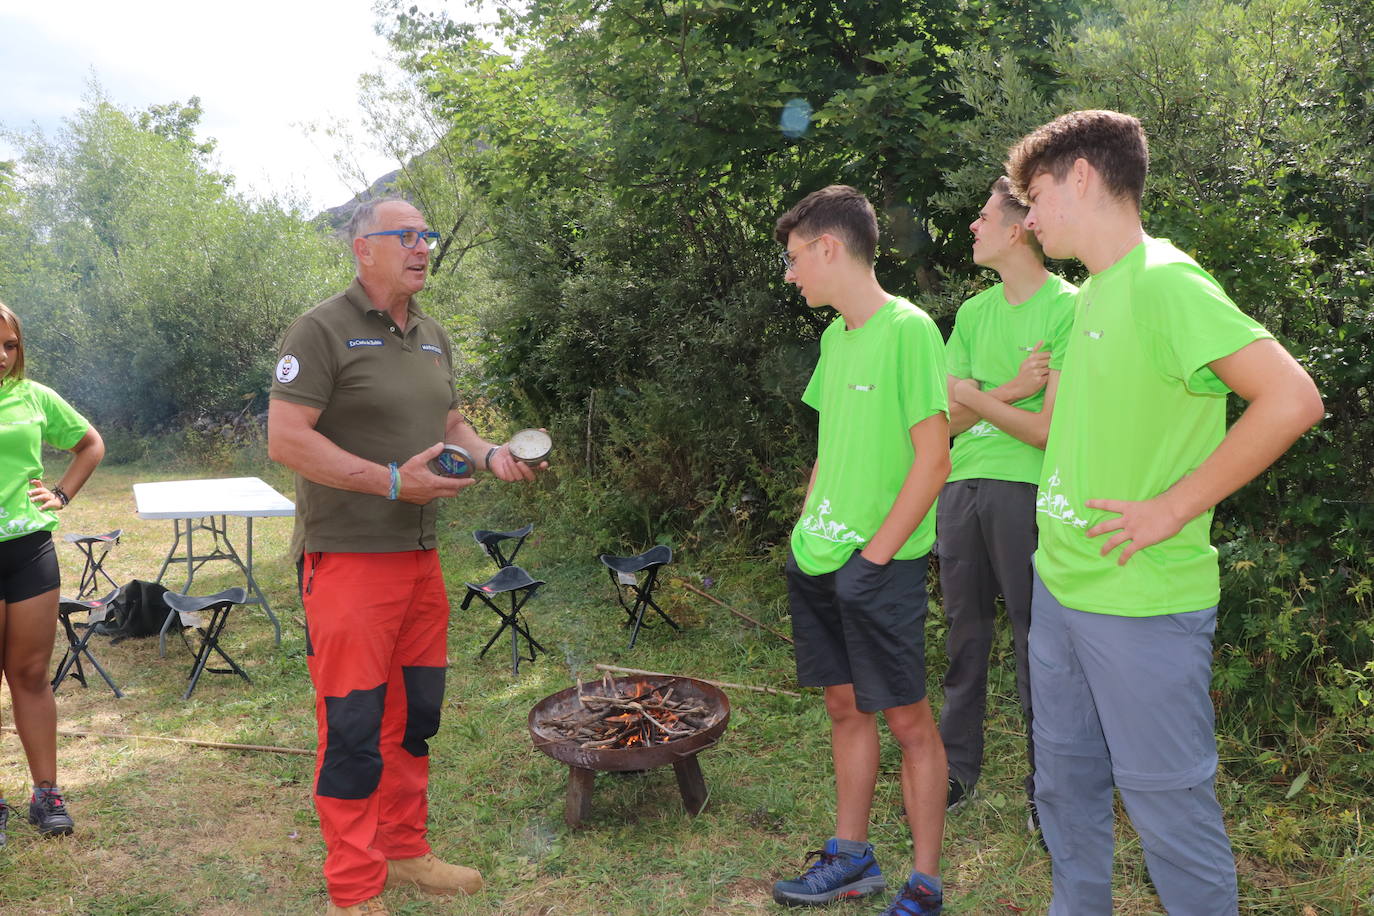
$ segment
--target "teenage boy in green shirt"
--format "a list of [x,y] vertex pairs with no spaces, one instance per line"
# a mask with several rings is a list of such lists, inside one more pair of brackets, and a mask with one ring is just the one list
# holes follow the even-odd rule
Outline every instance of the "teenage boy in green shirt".
[[[1213,506],[1263,471],[1324,414],[1321,399],[1310,377],[1266,331],[1236,307],[1211,276],[1171,243],[1145,235],[1139,216],[1148,159],[1147,143],[1138,119],[1107,110],[1069,113],[1027,135],[1010,151],[1006,172],[1030,210],[1026,222],[1051,258],[1079,258],[1091,274],[1080,292],[1048,439],[1037,503],[1039,533],[1029,649],[1035,713],[1036,799],[1053,866],[1052,916],[1110,913],[1114,784],[1139,835],[1150,876],[1169,914],[1235,914],[1238,909],[1234,860],[1213,788],[1217,759],[1209,686],[1219,581],[1217,555],[1208,538]],[[1224,427],[1227,391],[1248,402],[1230,431]]]
[[799,683],[824,688],[836,778],[836,832],[803,876],[775,883],[774,899],[786,905],[821,905],[836,899],[878,893],[886,886],[866,837],[879,762],[878,710],[901,747],[903,799],[913,837],[915,870],[885,913],[889,916],[930,916],[942,911],[942,888],[938,877],[945,797],[946,758],[926,697],[923,634],[927,556],[934,538],[934,502],[949,471],[946,377],[941,338],[931,318],[912,304],[881,289],[873,270],[879,228],[871,204],[853,187],[831,186],[809,195],[776,221],[775,236],[785,248],[786,275],[813,308],[828,305],[840,314],[822,334],[820,359],[802,400],[819,411],[818,452],[801,518],[794,530],[787,573]]
[[949,768],[947,806],[952,809],[965,799],[981,776],[989,656],[994,637],[997,595],[1002,595],[1014,646],[1017,689],[1026,726],[1028,772],[1025,780],[1032,832],[1039,828],[1034,803],[1034,757],[1030,731],[1033,718],[1026,649],[1031,615],[1031,559],[1036,543],[1035,497],[1064,351],[1071,328],[1076,287],[1046,270],[1041,246],[1022,223],[1028,209],[1012,195],[1009,179],[1003,175],[991,184],[989,197],[971,226],[974,262],[997,271],[1000,282],[966,301],[959,310],[945,350],[950,389],[952,471],[939,499],[937,524],[941,582],[948,628],[946,670],[940,728]]

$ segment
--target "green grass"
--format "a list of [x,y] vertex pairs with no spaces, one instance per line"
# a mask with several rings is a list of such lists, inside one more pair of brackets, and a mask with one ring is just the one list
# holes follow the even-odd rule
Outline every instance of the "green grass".
[[[440,901],[409,891],[387,892],[394,913],[621,916],[775,913],[769,889],[831,832],[833,811],[827,724],[818,692],[799,699],[731,690],[732,721],[720,745],[700,757],[712,797],[699,818],[685,816],[670,767],[632,776],[598,775],[589,820],[573,831],[561,821],[567,769],[532,748],[525,724],[530,705],[608,663],[788,689],[794,680],[790,646],[670,583],[661,590],[665,608],[686,627],[679,635],[662,626],[643,632],[633,652],[596,553],[626,546],[587,541],[591,520],[562,517],[550,483],[520,491],[485,480],[448,506],[441,521],[441,549],[454,609],[443,726],[432,743],[430,839],[441,856],[480,868],[489,886],[478,898]],[[79,826],[73,838],[46,841],[17,821],[0,856],[0,914],[289,914],[323,912],[322,845],[310,798],[313,758],[218,750],[153,741],[60,737],[60,774]],[[284,624],[283,645],[275,649],[266,617],[252,609],[230,622],[225,645],[254,680],[206,674],[189,703],[179,699],[190,658],[177,640],[159,660],[154,639],[94,643],[96,653],[129,696],[119,701],[96,679],[88,690],[69,680],[57,695],[61,728],[308,748],[314,743],[313,708],[303,649],[301,611],[287,548],[290,520],[257,520],[257,575]],[[1374,863],[1368,771],[1354,761],[1286,798],[1300,760],[1260,761],[1257,750],[1223,735],[1220,791],[1238,856],[1245,913],[1330,915],[1369,912]],[[987,768],[976,798],[948,820],[944,872],[952,914],[1043,913],[1051,886],[1048,860],[1025,831],[1020,784],[1025,755],[1004,635],[991,685]],[[155,576],[171,537],[171,525],[135,519],[131,484],[146,480],[255,473],[289,494],[290,479],[273,466],[239,459],[238,464],[104,467],[63,517],[63,531],[126,530],[107,566],[118,581]],[[479,662],[477,652],[497,623],[488,610],[459,611],[463,582],[484,579],[493,571],[470,538],[471,529],[515,527],[528,521],[537,526],[519,561],[548,585],[530,606],[530,626],[550,653],[512,677],[500,644]],[[712,593],[778,629],[788,629],[779,560],[724,550],[681,552],[671,571],[691,582],[713,578]],[[894,877],[908,868],[910,837],[900,817],[895,746],[886,741],[872,834],[882,866]],[[1117,913],[1160,913],[1142,864],[1138,842],[1122,817],[1117,831]],[[17,737],[2,733],[0,783],[17,803],[28,782]],[[935,610],[928,626],[932,685],[943,670],[943,622]],[[80,569],[75,549],[58,544],[67,584]],[[232,583],[207,567],[195,590],[206,593]],[[836,905],[835,913],[876,913],[876,903]]]

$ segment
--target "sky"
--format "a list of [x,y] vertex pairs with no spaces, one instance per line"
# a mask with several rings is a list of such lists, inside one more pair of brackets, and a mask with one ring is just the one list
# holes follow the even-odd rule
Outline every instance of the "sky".
[[[358,77],[366,72],[399,72],[387,59],[387,43],[375,33],[372,0],[238,0],[230,5],[161,0],[64,0],[50,7],[30,0],[0,0],[0,127],[28,132],[35,124],[50,136],[78,111],[94,77],[112,103],[131,111],[199,95],[203,112],[199,137],[215,139],[218,169],[236,176],[236,189],[255,195],[295,193],[311,211],[345,203],[358,189],[341,178],[332,156],[345,144],[317,132],[308,136],[304,124],[330,125],[359,122]],[[397,167],[382,154],[353,143],[351,154],[371,180]],[[17,150],[0,136],[0,159],[14,158]]]

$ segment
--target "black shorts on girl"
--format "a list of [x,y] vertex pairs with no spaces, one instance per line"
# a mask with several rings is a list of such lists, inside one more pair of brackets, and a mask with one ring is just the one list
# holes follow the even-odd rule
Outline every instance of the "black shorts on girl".
[[882,566],[872,564],[856,550],[839,570],[818,576],[807,575],[789,558],[786,570],[799,685],[822,687],[853,683],[857,708],[865,713],[916,703],[926,697],[924,626],[927,609],[926,573],[929,557],[892,561]]
[[23,601],[60,587],[60,570],[50,531],[40,531],[0,542],[0,599],[7,603]]

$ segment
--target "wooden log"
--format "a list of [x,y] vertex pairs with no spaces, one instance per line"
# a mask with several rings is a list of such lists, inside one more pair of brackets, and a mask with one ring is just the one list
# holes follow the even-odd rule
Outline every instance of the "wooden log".
[[[735,689],[741,689],[768,694],[796,697],[801,697],[801,693],[763,686],[755,686],[711,680],[704,678],[694,678],[717,687]],[[690,675],[677,675],[660,672],[620,667],[597,663],[594,668],[603,672],[620,674],[665,677],[692,676]]]
[[789,636],[774,629],[704,591],[678,578],[671,579],[674,584],[695,594],[705,598],[724,608],[747,622],[776,636],[789,644],[794,644],[794,640]]

